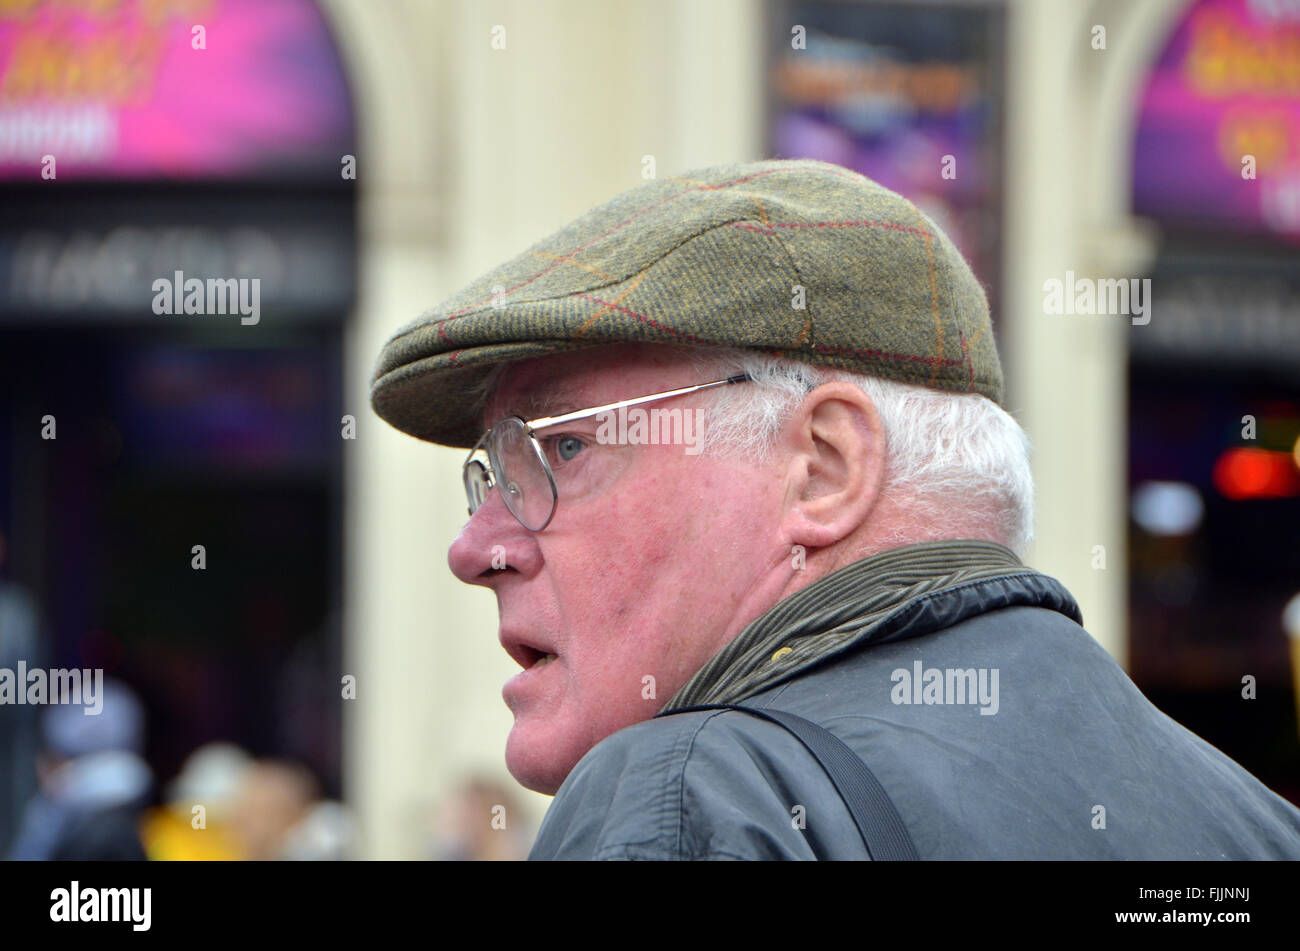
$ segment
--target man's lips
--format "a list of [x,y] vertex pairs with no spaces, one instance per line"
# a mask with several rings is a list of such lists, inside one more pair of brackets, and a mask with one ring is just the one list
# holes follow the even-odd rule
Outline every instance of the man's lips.
[[527,640],[517,636],[503,633],[499,639],[507,653],[525,670],[529,670],[540,663],[545,664],[556,658],[557,654],[547,645],[543,643]]
[[502,696],[508,707],[518,715],[521,704],[525,703],[525,698],[534,693],[540,683],[544,683],[549,675],[547,671],[556,665],[557,655],[520,643],[507,644],[507,651],[524,669],[512,677],[503,687]]

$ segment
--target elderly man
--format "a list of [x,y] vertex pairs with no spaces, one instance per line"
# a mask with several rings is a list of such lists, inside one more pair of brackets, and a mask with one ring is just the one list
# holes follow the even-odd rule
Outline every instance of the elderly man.
[[497,594],[502,647],[524,668],[503,690],[516,721],[505,750],[508,769],[525,787],[555,795],[532,858],[651,859],[888,858],[1300,858],[1300,813],[1220,752],[1157,711],[1083,627],[1076,602],[1058,582],[1021,564],[1033,520],[1027,438],[1002,407],[1002,377],[983,290],[949,239],[910,202],[849,170],[814,161],[774,161],[710,169],[644,185],[601,206],[469,287],[388,341],[371,392],[378,414],[418,438],[471,450],[464,472],[471,517],[449,551],[452,572]]

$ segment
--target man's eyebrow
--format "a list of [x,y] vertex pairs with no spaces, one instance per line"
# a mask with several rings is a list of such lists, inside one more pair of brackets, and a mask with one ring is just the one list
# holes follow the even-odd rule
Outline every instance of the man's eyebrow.
[[554,381],[544,383],[528,392],[526,396],[511,403],[512,409],[506,414],[519,416],[526,420],[561,415],[583,408],[579,401],[577,388],[566,381]]

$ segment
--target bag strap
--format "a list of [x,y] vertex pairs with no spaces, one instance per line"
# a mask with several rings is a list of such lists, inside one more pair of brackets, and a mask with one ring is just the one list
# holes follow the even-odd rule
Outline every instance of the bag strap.
[[826,772],[854,819],[870,857],[874,860],[914,861],[919,859],[902,819],[889,796],[862,758],[833,733],[811,721],[787,711],[763,709],[729,704],[708,704],[675,709],[656,716],[712,710],[732,710],[752,715],[780,725],[800,740]]

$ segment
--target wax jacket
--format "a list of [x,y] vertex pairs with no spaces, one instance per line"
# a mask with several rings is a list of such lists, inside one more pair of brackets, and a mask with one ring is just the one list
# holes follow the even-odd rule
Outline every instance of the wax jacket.
[[[744,700],[744,705],[790,711],[830,730],[861,757],[889,795],[921,859],[1300,859],[1300,810],[1271,791],[1230,758],[1157,710],[1083,626],[1076,602],[1058,581],[1029,570],[1022,575],[977,580],[912,598],[851,648],[814,659],[772,687]],[[844,801],[819,763],[795,736],[775,723],[732,710],[673,714],[669,711],[609,736],[586,753],[559,789],[541,828],[530,859],[862,859],[870,856]]]

